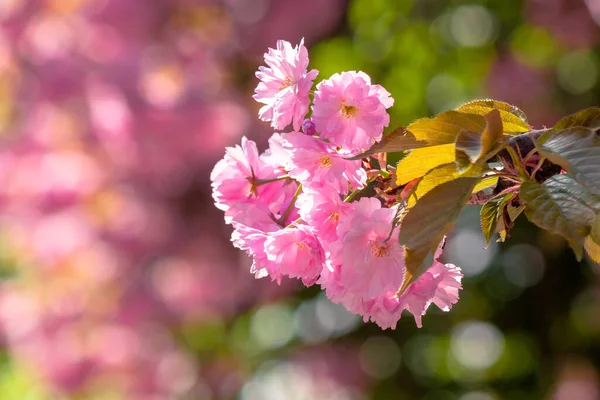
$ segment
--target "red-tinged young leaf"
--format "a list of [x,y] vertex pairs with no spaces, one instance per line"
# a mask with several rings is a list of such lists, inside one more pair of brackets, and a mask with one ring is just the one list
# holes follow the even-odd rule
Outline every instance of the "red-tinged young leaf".
[[555,164],[559,165],[566,171],[572,174],[574,178],[596,195],[600,195],[600,133],[594,130],[582,127],[577,127],[558,131],[554,129],[550,130],[539,137],[539,140],[535,141],[539,153]]
[[591,193],[588,189],[581,185],[569,174],[560,174],[550,178],[542,184],[535,182],[526,182],[522,184],[519,196],[526,204],[525,213],[528,219],[540,227],[562,236],[569,242],[579,260],[581,260],[584,240],[591,230],[591,225],[600,211],[600,198]]
[[528,124],[526,115],[517,107],[507,103],[490,99],[482,99],[466,103],[456,108],[457,111],[480,115],[485,115],[494,109],[499,111],[505,133],[509,134],[514,133],[520,133],[529,131],[532,127]]
[[[493,198],[483,205],[480,211],[480,219],[482,231],[486,240],[486,247],[488,247],[492,236],[497,230],[498,223],[502,221],[502,217],[505,209],[509,201],[515,197],[515,193],[507,193]],[[505,227],[499,231],[506,231]]]
[[423,178],[417,178],[407,183],[400,193],[400,197],[403,201],[407,202],[409,198],[409,197],[413,192],[416,187]]
[[592,107],[578,112],[574,114],[565,117],[558,121],[555,125],[553,129],[557,130],[561,130],[570,128],[575,127],[586,127],[594,129],[600,128],[600,108],[596,107]]
[[406,214],[402,221],[398,241],[406,250],[406,276],[402,286],[398,291],[401,293],[432,265],[428,262],[424,262],[435,250],[440,242],[455,223],[470,196],[473,189],[479,178],[459,178],[440,185],[427,192]]

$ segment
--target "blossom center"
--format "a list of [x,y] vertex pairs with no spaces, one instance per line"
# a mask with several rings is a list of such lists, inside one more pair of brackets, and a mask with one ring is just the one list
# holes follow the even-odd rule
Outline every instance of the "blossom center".
[[288,88],[286,87],[290,87],[293,83],[293,82],[290,78],[286,76],[285,80],[281,83],[278,89],[278,90],[282,90]]
[[382,246],[380,246],[375,240],[371,245],[371,251],[374,256],[380,258],[386,256],[388,253],[388,249],[386,243]]
[[296,242],[297,247],[300,249],[304,249],[308,246],[303,242]]
[[257,193],[258,186],[256,182],[253,177],[247,177],[246,179],[249,181],[250,185],[247,192],[247,197],[248,199],[252,197],[253,196],[258,197],[258,191]]
[[348,106],[344,104],[342,104],[341,111],[342,115],[346,118],[349,118],[354,117],[358,110],[358,108],[354,106]]
[[339,214],[335,212],[332,212],[329,217],[330,218],[335,221],[339,221]]
[[331,168],[332,164],[331,159],[329,156],[325,156],[320,159],[320,167],[325,168]]

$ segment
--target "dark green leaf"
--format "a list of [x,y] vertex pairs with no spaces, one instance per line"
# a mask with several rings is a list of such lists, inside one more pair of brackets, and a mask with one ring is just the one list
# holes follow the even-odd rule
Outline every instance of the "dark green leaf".
[[542,184],[535,182],[526,182],[521,186],[520,197],[526,204],[525,212],[528,219],[540,227],[563,236],[574,250],[578,259],[581,259],[584,239],[590,233],[591,225],[600,209],[600,199],[580,184],[569,174],[554,175]]
[[536,143],[539,153],[555,164],[559,165],[574,176],[577,181],[589,188],[591,192],[600,195],[600,135],[595,131],[587,128],[579,127],[559,131],[551,130],[543,134]]

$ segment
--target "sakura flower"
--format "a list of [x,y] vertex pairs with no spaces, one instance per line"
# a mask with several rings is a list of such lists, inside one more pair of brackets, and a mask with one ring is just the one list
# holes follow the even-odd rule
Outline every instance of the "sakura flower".
[[269,146],[267,150],[260,155],[260,159],[267,165],[271,166],[275,170],[279,170],[281,174],[288,174],[285,170],[285,166],[289,164],[290,158],[288,153],[284,147],[285,140],[283,136],[279,133],[275,133],[268,139]]
[[457,302],[459,297],[458,292],[462,288],[461,284],[462,274],[459,268],[451,264],[443,264],[436,260],[430,268],[413,283],[409,286],[405,292],[400,296],[398,300],[402,308],[408,310],[414,317],[418,327],[422,327],[422,317],[432,303],[436,304],[442,311],[449,311],[453,304]]
[[332,260],[335,264],[342,264],[340,280],[345,289],[364,299],[374,299],[390,291],[396,291],[402,284],[405,270],[403,249],[392,236],[392,222],[396,213],[395,209],[382,208],[379,200],[372,198],[362,198],[357,202],[351,203],[355,208],[354,213],[346,217],[338,227],[338,236],[339,240],[331,245]]
[[323,267],[325,260],[325,253],[312,228],[305,225],[293,225],[283,228],[272,219],[268,210],[264,205],[252,205],[244,207],[247,208],[233,218],[232,224],[235,228],[231,239],[235,247],[245,251],[254,260],[250,271],[258,278],[269,276],[273,280],[280,283],[283,276],[301,279],[305,285],[310,286],[316,281]]
[[298,225],[296,226],[288,227],[269,235],[265,242],[264,246],[268,261],[278,269],[280,274],[288,276],[292,278],[299,278],[307,287],[315,283],[323,267],[325,259],[325,253],[319,241],[310,228],[305,225]]
[[346,215],[347,215],[352,206],[348,203],[344,203],[336,189],[329,185],[325,185],[324,187],[318,190],[306,189],[301,193],[296,202],[296,206],[303,221],[314,228],[321,242],[326,243],[334,242],[337,238],[337,232],[338,221]]
[[[365,322],[371,320],[384,329],[390,328],[394,329],[404,309],[414,315],[417,326],[421,327],[421,319],[432,302],[446,312],[458,301],[458,293],[462,276],[460,269],[451,264],[443,264],[436,260],[431,267],[398,297],[397,292],[405,278],[404,250],[397,243],[398,228],[391,231],[392,222],[396,210],[383,208],[378,200],[363,198],[352,204],[353,208],[337,227],[338,240],[329,246],[331,254],[318,282],[332,301],[343,304],[350,312],[361,314]],[[437,249],[435,257],[441,255],[441,250]]]
[[389,92],[379,85],[372,85],[370,77],[363,72],[350,71],[335,74],[329,79],[319,83],[315,92],[312,119],[315,125],[316,130],[322,138],[327,139],[335,145],[341,146],[345,152],[353,154],[370,147],[374,142],[382,139],[383,129],[389,125],[390,119],[386,109],[391,107],[394,101]]
[[345,159],[326,143],[317,138],[305,135],[298,132],[292,132],[285,135],[285,141],[284,146],[290,155],[291,164],[287,167],[290,176],[300,182],[303,186],[317,189],[329,184],[339,193],[344,194],[348,193],[349,186],[355,189],[363,187],[366,182],[366,172],[361,168],[360,161],[351,161]]
[[259,156],[256,143],[243,137],[241,146],[227,147],[225,157],[216,164],[210,176],[212,182],[213,196],[217,208],[225,211],[225,219],[227,223],[231,223],[231,218],[237,214],[241,205],[260,203],[271,205],[276,209],[285,199],[286,194],[294,189],[283,190],[282,188],[287,182],[276,182],[263,185],[258,182],[262,180],[272,180],[285,173],[284,171],[276,168],[272,165],[266,164]]
[[267,256],[264,247],[269,234],[282,228],[271,218],[269,209],[263,204],[257,205],[245,205],[240,207],[240,211],[236,216],[232,218],[232,224],[234,228],[231,238],[233,245],[241,250],[245,251],[248,256],[252,257],[253,262],[251,267],[251,271],[257,279],[270,276],[272,280],[281,281],[281,273],[277,270],[276,266],[268,263]]
[[317,69],[307,72],[309,60],[308,53],[303,40],[294,48],[288,41],[278,40],[276,49],[271,48],[264,56],[267,67],[261,66],[255,76],[261,81],[256,88],[253,98],[259,102],[265,104],[259,111],[259,118],[263,121],[271,121],[272,128],[280,130],[292,123],[294,130],[298,131],[307,112],[310,103],[309,92],[318,73]]

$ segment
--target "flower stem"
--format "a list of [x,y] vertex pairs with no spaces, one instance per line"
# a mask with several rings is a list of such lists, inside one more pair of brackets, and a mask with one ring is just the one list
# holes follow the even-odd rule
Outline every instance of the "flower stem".
[[259,186],[261,185],[279,181],[283,180],[290,179],[290,176],[288,175],[284,175],[282,176],[270,179],[254,179],[255,186]]
[[295,203],[302,190],[302,186],[300,183],[290,203],[286,209],[284,213],[277,222],[280,226],[285,227],[285,223],[289,216],[292,210],[295,205]]
[[353,201],[352,200],[362,191],[360,190],[355,190],[347,196],[343,201],[348,203]]

